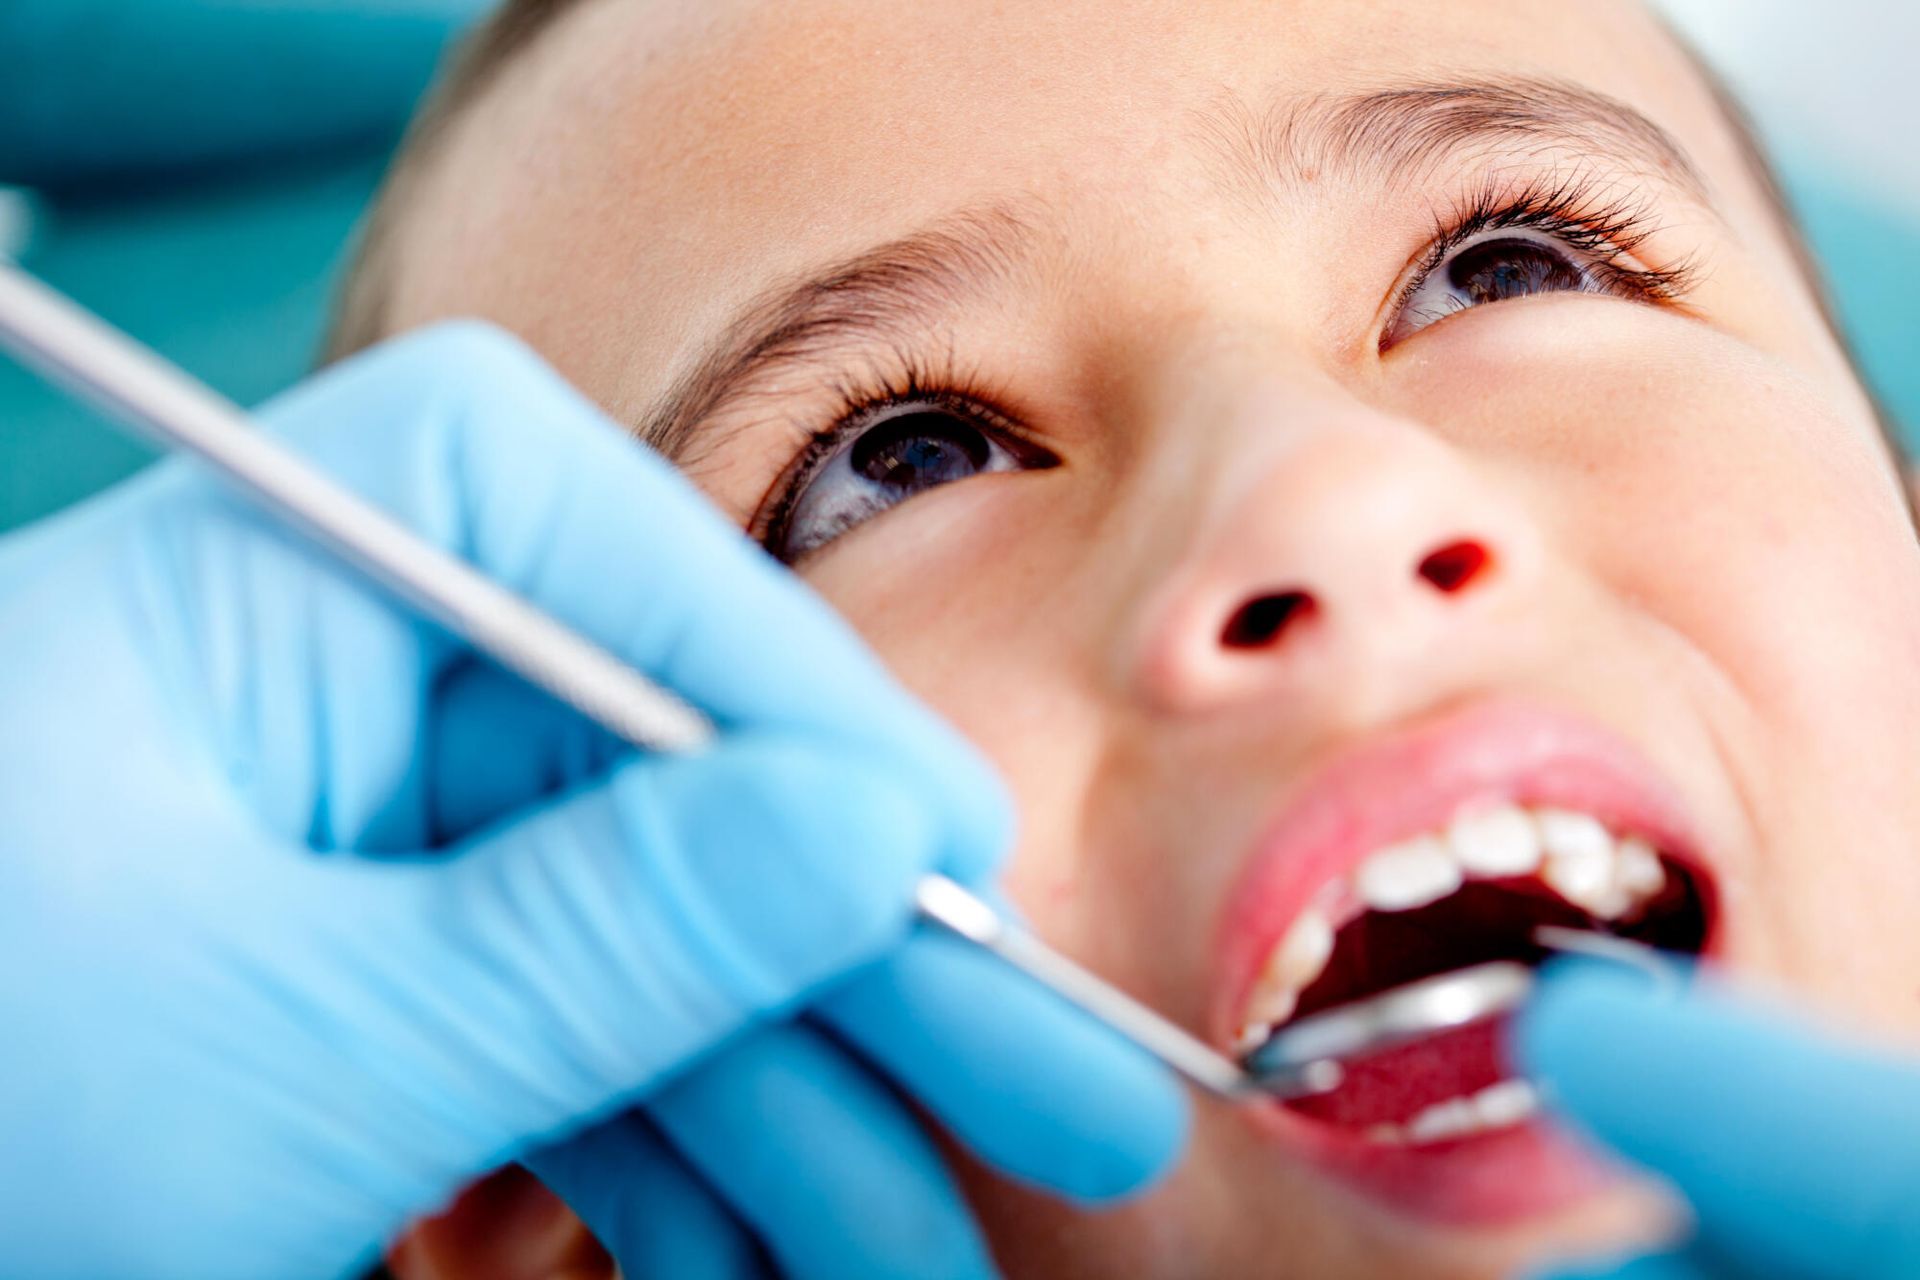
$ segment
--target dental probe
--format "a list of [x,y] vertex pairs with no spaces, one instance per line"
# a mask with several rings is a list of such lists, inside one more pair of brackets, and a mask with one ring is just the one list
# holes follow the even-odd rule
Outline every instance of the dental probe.
[[[695,752],[713,740],[714,726],[701,712],[457,558],[437,549],[258,430],[243,410],[176,366],[7,262],[0,260],[0,346],[49,379],[159,443],[196,455],[270,512],[346,560],[473,646],[637,747],[662,752]],[[989,904],[952,879],[934,873],[918,885],[917,906],[925,918],[992,952],[1119,1032],[1203,1089],[1231,1100],[1257,1096],[1260,1090],[1232,1060],[1008,922]]]
[[[694,752],[713,741],[714,727],[702,713],[465,563],[427,543],[254,427],[243,410],[161,357],[5,261],[0,261],[0,342],[26,365],[158,442],[196,455],[258,503],[510,669],[637,747],[662,752]],[[1499,962],[1445,974],[1290,1023],[1251,1056],[1248,1069],[1059,953],[951,878],[931,873],[916,888],[920,915],[992,953],[1101,1021],[1207,1092],[1233,1102],[1327,1092],[1343,1078],[1340,1060],[1476,1021],[1517,1007],[1532,984],[1525,966]]]

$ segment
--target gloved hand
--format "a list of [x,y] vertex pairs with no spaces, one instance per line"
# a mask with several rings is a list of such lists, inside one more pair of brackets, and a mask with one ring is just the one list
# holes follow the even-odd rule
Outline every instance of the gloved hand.
[[697,758],[636,754],[469,652],[190,467],[172,465],[0,544],[0,1256],[0,1273],[46,1277],[321,1277],[361,1264],[410,1216],[443,1203],[467,1177],[546,1144],[540,1162],[606,1234],[634,1279],[746,1273],[770,1259],[795,1276],[985,1275],[985,1253],[906,1097],[1011,1175],[1091,1199],[1133,1190],[1167,1163],[1182,1137],[1183,1097],[1158,1067],[1006,969],[909,925],[912,885],[930,867],[979,883],[1008,842],[1008,808],[994,778],[964,744],[905,695],[828,609],[513,341],[471,325],[405,339],[328,374],[268,409],[266,423],[354,489],[710,712],[722,734]]
[[1703,983],[1679,999],[1657,996],[1637,978],[1587,961],[1551,965],[1542,991],[1518,1025],[1518,1055],[1530,1074],[1549,1082],[1557,1107],[1604,1143],[1675,1184],[1697,1216],[1696,1237],[1676,1253],[1561,1274],[1617,1280],[1890,1280],[1920,1275],[1920,1064],[1846,1046],[1776,1011],[1760,1009]]

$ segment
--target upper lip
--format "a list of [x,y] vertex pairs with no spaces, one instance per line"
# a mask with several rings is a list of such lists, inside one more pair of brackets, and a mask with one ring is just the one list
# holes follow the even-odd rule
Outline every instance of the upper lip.
[[1210,1032],[1217,1044],[1229,1045],[1263,963],[1289,927],[1328,882],[1349,876],[1371,852],[1412,836],[1441,829],[1463,805],[1507,801],[1525,806],[1558,807],[1589,813],[1614,830],[1641,834],[1666,855],[1698,872],[1707,864],[1676,793],[1634,749],[1615,734],[1575,716],[1509,703],[1483,703],[1389,733],[1335,757],[1307,778],[1259,837],[1224,906],[1216,936],[1217,974]]

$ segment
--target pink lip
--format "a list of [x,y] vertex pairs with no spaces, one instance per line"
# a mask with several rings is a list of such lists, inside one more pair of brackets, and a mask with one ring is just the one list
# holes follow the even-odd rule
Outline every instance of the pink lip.
[[1373,1144],[1347,1132],[1303,1120],[1277,1104],[1249,1111],[1256,1127],[1302,1155],[1341,1184],[1398,1213],[1427,1222],[1458,1227],[1497,1227],[1558,1210],[1620,1183],[1623,1172],[1558,1125],[1536,1120],[1513,1128],[1428,1146],[1398,1147]]
[[[1330,882],[1348,878],[1370,852],[1409,837],[1441,829],[1462,807],[1500,802],[1568,808],[1592,814],[1614,829],[1642,833],[1671,858],[1706,868],[1675,793],[1635,751],[1612,734],[1580,719],[1509,703],[1485,703],[1413,726],[1339,756],[1310,778],[1259,839],[1221,917],[1216,948],[1218,974],[1211,1031],[1217,1043],[1229,1045],[1264,960],[1295,919]],[[1372,1143],[1358,1134],[1308,1120],[1276,1104],[1251,1110],[1261,1127],[1337,1177],[1403,1212],[1426,1218],[1466,1222],[1499,1222],[1537,1213],[1594,1190],[1606,1177],[1564,1137],[1541,1123],[1431,1147],[1398,1148]]]

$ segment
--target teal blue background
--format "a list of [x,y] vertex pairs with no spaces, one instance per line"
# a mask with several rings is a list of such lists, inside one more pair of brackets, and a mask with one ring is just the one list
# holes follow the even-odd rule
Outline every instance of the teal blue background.
[[[296,381],[312,364],[346,244],[401,126],[449,39],[489,0],[0,0],[0,181],[32,182],[34,215],[23,259],[29,268],[244,404],[253,404]],[[1788,156],[1789,187],[1834,281],[1844,324],[1872,381],[1911,441],[1920,442],[1920,213],[1898,213],[1844,179]],[[0,530],[40,516],[135,470],[149,455],[77,405],[0,359]]]
[[[312,362],[344,243],[383,163],[378,155],[343,159],[262,175],[206,181],[183,189],[54,207],[41,218],[25,263],[30,269],[244,404],[253,404],[295,381]],[[11,362],[0,360],[0,528],[32,519],[125,475],[149,458],[146,450]]]
[[1910,448],[1920,451],[1920,210],[1896,210],[1891,204],[1862,195],[1844,178],[1818,172],[1815,165],[1788,158],[1788,183],[1792,200],[1834,289],[1842,327],[1871,386],[1879,393],[1895,427]]
[[[312,365],[345,247],[402,127],[452,38],[492,0],[0,0],[0,182],[32,189],[24,265],[246,405],[295,382]],[[150,456],[93,415],[0,357],[0,530],[36,518],[131,472]]]

